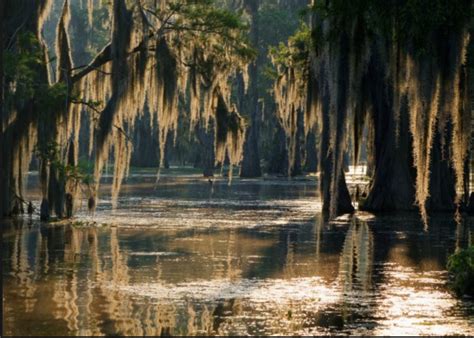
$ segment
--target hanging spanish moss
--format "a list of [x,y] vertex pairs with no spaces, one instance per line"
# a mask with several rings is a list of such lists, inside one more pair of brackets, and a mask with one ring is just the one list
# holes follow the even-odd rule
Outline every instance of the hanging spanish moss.
[[[293,172],[297,150],[298,116],[301,111],[306,111],[308,99],[309,65],[308,45],[309,31],[307,27],[303,26],[297,34],[288,42],[288,46],[280,46],[278,50],[271,51],[272,62],[277,68],[277,78],[275,82],[273,91],[275,100],[277,106],[276,113],[280,123],[286,135],[286,147],[288,151],[288,176]],[[304,124],[306,133],[315,125],[316,121],[310,114],[306,113]]]
[[[27,96],[31,89],[28,84],[17,80],[14,73],[10,74],[6,73],[2,86],[8,90],[5,94],[6,99],[2,104],[0,161],[1,168],[0,191],[0,216],[19,214],[24,210],[23,190],[26,180],[26,176],[37,136],[36,103],[35,97]],[[24,1],[7,1],[4,5],[4,12],[9,14],[4,19],[4,27],[8,28],[4,33],[4,42],[8,43],[2,47],[8,53],[12,53],[20,56],[32,54],[36,55],[37,59],[28,64],[36,79],[45,86],[49,85],[47,67],[36,61],[47,55],[41,33],[46,17],[51,8],[51,1],[34,2]],[[19,26],[24,27],[23,32],[15,28]]]
[[[348,139],[348,128],[350,123],[363,118],[355,118],[355,111],[361,112],[361,105],[357,101],[361,86],[359,83],[365,66],[365,49],[361,39],[356,40],[362,45],[353,42],[354,35],[361,30],[358,24],[358,17],[343,13],[344,24],[339,35],[319,46],[312,53],[311,75],[312,81],[311,90],[318,92],[307,96],[314,101],[307,104],[312,107],[312,112],[318,115],[317,119],[321,122],[320,191],[323,198],[323,211],[333,218],[340,214],[353,211],[348,191],[346,186],[343,168],[343,157],[347,147]],[[328,18],[323,20],[316,16],[313,19],[313,29],[325,37],[331,34],[332,26],[336,24],[335,19]]]
[[[433,182],[430,178],[430,174],[439,161],[433,163],[432,154],[434,146],[443,148],[446,141],[450,142],[449,154],[443,151],[443,157],[450,161],[455,174],[455,185],[454,189],[456,196],[454,203],[459,206],[465,180],[465,166],[468,150],[470,131],[470,116],[462,102],[465,102],[465,90],[462,86],[461,79],[464,75],[463,69],[469,37],[462,21],[459,27],[453,27],[449,25],[434,27],[427,38],[431,48],[424,52],[414,47],[415,43],[408,38],[400,48],[399,64],[388,66],[399,70],[395,73],[396,78],[391,80],[394,85],[395,101],[394,108],[395,118],[399,119],[401,106],[398,101],[403,97],[407,96],[411,131],[413,142],[413,158],[416,171],[416,201],[424,220],[427,220],[427,202],[430,197],[431,186]],[[440,134],[440,144],[435,144],[434,140],[436,133]],[[447,127],[452,124],[452,129]]]
[[[191,121],[194,125],[200,119],[218,119],[216,143],[217,161],[223,162],[227,156],[233,165],[238,164],[241,158],[241,146],[244,133],[244,123],[235,109],[230,109],[230,79],[240,72],[245,72],[246,65],[253,55],[246,42],[240,38],[244,27],[230,16],[219,17],[207,3],[182,4],[172,1],[161,1],[160,3],[118,0],[109,5],[111,17],[111,39],[88,65],[74,66],[70,43],[70,5],[68,0],[61,2],[62,9],[56,32],[56,70],[45,83],[56,91],[58,102],[47,109],[40,120],[37,146],[40,163],[40,179],[42,187],[44,210],[54,210],[59,217],[64,216],[64,200],[76,196],[77,181],[73,184],[64,168],[76,166],[78,161],[81,116],[85,111],[90,118],[89,153],[95,157],[95,187],[90,191],[95,199],[104,167],[109,160],[109,154],[113,154],[114,168],[112,183],[112,205],[116,203],[122,180],[128,173],[133,146],[128,135],[138,119],[142,118],[145,108],[150,111],[156,122],[162,164],[166,140],[170,132],[176,132],[179,113],[178,97],[189,93],[192,104]],[[41,42],[41,28],[51,12],[51,2],[42,2],[34,9],[39,19],[31,21],[39,24],[33,29]],[[32,148],[35,144],[32,140],[37,133],[33,122],[32,129],[18,140],[28,140],[28,144],[19,145],[20,153],[31,155],[32,151],[24,151],[25,147]],[[87,6],[89,24],[93,23],[95,1],[82,2],[81,6]],[[11,168],[23,172],[18,167],[27,168],[30,160],[25,158],[11,163]],[[208,34],[201,34],[201,28],[210,25]],[[18,178],[12,186],[18,186],[22,180]],[[15,195],[22,196],[20,187]],[[49,217],[49,212],[45,212],[45,218]],[[209,23],[205,22],[207,14]]]
[[[354,165],[358,162],[364,129],[367,129],[370,165],[374,170],[368,198],[360,205],[367,210],[388,210],[411,209],[411,203],[416,202],[423,219],[427,221],[427,207],[437,209],[438,196],[431,196],[430,192],[451,196],[445,184],[430,175],[431,171],[446,165],[453,169],[455,182],[453,206],[459,205],[465,192],[466,169],[470,132],[465,70],[466,52],[469,41],[467,27],[471,1],[463,1],[455,7],[441,0],[432,14],[438,19],[418,18],[422,2],[413,7],[405,1],[384,4],[368,1],[354,1],[349,4],[343,1],[333,0],[323,3],[313,2],[310,65],[310,75],[303,77],[294,75],[308,68],[304,64],[280,70],[280,75],[275,83],[275,96],[278,103],[278,113],[289,139],[290,156],[295,156],[290,140],[294,140],[296,109],[304,106],[301,101],[306,99],[306,127],[313,127],[312,121],[319,121],[321,136],[320,163],[323,204],[330,217],[353,210],[343,174],[343,160],[350,141],[353,146]],[[433,163],[433,146],[442,156]],[[402,155],[406,145],[410,145],[412,156]],[[413,165],[415,169],[414,180],[409,167]],[[297,93],[297,88],[307,88],[307,95],[301,90]],[[418,20],[426,20],[421,29]],[[405,125],[409,121],[408,134]],[[284,59],[290,59],[291,52]]]
[[288,154],[288,173],[289,175],[292,171],[296,154],[296,140],[298,125],[298,110],[302,110],[305,105],[304,91],[298,82],[295,78],[295,70],[292,68],[288,68],[282,76],[281,74],[275,85],[275,99],[278,106],[277,115],[286,135]]
[[232,167],[241,161],[243,153],[243,146],[245,138],[245,125],[242,118],[236,110],[235,105],[231,111],[222,94],[218,93],[216,102],[214,102],[216,114],[216,135],[215,139],[216,159],[216,163],[221,163],[223,164],[227,156],[230,162],[229,175],[229,180],[232,180]]
[[[230,97],[228,78],[245,65],[245,60],[232,56],[231,46],[224,50],[223,61],[215,62],[215,55],[211,56],[220,42],[217,38],[206,38],[206,45],[187,37],[189,44],[185,44],[185,37],[179,31],[165,36],[153,27],[162,29],[173,20],[180,20],[172,15],[163,19],[157,16],[148,17],[137,4],[128,6],[124,1],[116,1],[113,8],[114,18],[111,44],[103,50],[102,55],[111,54],[111,60],[103,63],[100,57],[90,63],[101,65],[97,70],[89,73],[80,80],[80,87],[86,102],[106,102],[98,116],[95,111],[91,115],[96,135],[90,139],[90,152],[95,149],[96,167],[95,165],[96,192],[104,165],[108,159],[109,149],[113,148],[115,165],[112,189],[112,201],[115,206],[122,179],[127,174],[132,147],[127,135],[129,130],[134,126],[136,119],[140,118],[146,106],[157,120],[160,152],[160,163],[164,163],[165,145],[169,132],[176,131],[179,113],[178,98],[190,86],[191,121],[194,125],[201,115],[207,120],[216,114],[216,88]],[[233,165],[241,161],[238,152],[239,146],[234,142],[240,142],[239,133],[230,133],[224,146],[217,142],[216,149],[225,149],[224,155],[217,159],[223,161],[226,151]]]

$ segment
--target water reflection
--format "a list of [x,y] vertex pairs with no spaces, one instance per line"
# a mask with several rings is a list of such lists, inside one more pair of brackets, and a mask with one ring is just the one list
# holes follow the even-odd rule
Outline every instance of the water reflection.
[[[472,223],[468,220],[458,226],[447,218],[435,218],[426,233],[419,222],[409,216],[371,218],[365,221],[356,218],[331,224],[323,223],[308,207],[304,187],[295,186],[291,196],[276,195],[276,200],[291,199],[293,204],[300,207],[298,216],[267,197],[265,204],[260,200],[265,193],[265,187],[237,190],[239,195],[258,202],[238,205],[228,196],[231,203],[227,206],[223,197],[210,206],[197,207],[185,203],[163,213],[165,218],[156,220],[161,226],[143,228],[127,226],[80,227],[22,222],[3,224],[4,326],[6,335],[51,334],[78,335],[103,335],[296,334],[474,334],[473,302],[454,299],[446,287],[445,258],[457,249],[472,243]],[[183,217],[207,218],[211,212],[224,226],[173,227],[166,224],[170,214],[179,212]],[[148,207],[157,201],[143,201],[141,216],[148,219],[155,211]],[[274,223],[274,217],[286,219],[284,224]],[[133,208],[139,214],[141,206],[134,201]],[[243,221],[234,215],[247,215]],[[218,185],[214,194],[220,194]]]
[[360,221],[353,219],[347,232],[344,243],[340,259],[339,270],[339,276],[343,290],[343,295],[347,295],[353,293],[362,294],[370,289],[371,283],[373,260],[373,235],[366,222]]

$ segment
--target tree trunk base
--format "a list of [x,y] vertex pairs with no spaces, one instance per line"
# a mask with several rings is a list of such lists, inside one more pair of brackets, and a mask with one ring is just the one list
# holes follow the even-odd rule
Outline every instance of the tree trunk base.
[[[352,204],[351,197],[346,183],[345,176],[343,169],[339,177],[338,188],[338,196],[336,210],[336,216],[340,216],[346,214],[351,214],[356,210]],[[323,207],[322,212],[324,217],[330,217],[330,193],[327,187],[322,189],[324,189],[325,198],[323,200]]]

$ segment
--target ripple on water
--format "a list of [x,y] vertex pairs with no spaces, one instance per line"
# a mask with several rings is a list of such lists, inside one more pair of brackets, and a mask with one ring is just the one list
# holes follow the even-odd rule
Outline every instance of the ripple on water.
[[223,181],[214,182],[214,192],[207,182],[191,176],[181,180],[164,176],[157,191],[153,189],[154,180],[142,182],[146,177],[134,177],[136,183],[126,185],[117,210],[110,210],[110,200],[105,199],[93,217],[83,210],[77,217],[83,222],[113,225],[102,227],[48,226],[33,222],[13,226],[3,235],[2,262],[4,281],[5,328],[7,333],[24,334],[30,333],[84,335],[209,335],[301,335],[344,334],[361,335],[474,334],[473,301],[456,299],[447,289],[446,257],[458,247],[472,243],[472,223],[467,222],[458,228],[445,219],[435,218],[427,230],[416,217],[403,215],[377,216],[361,212],[355,220],[346,216],[329,223],[322,222],[319,216],[321,205],[316,199],[315,181],[235,181],[231,188]]
[[321,210],[321,205],[313,199],[264,201],[215,200],[209,201],[183,200],[168,200],[159,198],[142,199],[122,205],[120,209],[101,212],[94,215],[85,212],[79,213],[76,217],[85,222],[96,222],[100,224],[109,224],[126,228],[144,227],[166,229],[203,228],[215,227],[226,228],[250,228],[262,226],[272,226],[282,225],[292,222],[302,221],[310,219]]

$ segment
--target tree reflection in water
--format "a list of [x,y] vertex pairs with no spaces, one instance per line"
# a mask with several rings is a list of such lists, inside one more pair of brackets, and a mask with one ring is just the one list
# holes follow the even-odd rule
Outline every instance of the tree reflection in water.
[[[467,221],[457,227],[441,219],[424,232],[421,225],[405,219],[375,218],[364,221],[355,218],[334,224],[323,223],[319,218],[307,222],[268,228],[237,228],[166,232],[123,229],[115,227],[90,228],[33,224],[20,221],[5,226],[3,254],[4,294],[4,325],[6,334],[51,334],[61,332],[74,335],[248,334],[312,334],[339,333],[390,334],[401,332],[431,333],[437,330],[449,334],[461,330],[472,333],[472,303],[456,301],[445,287],[446,276],[444,265],[446,256],[457,248],[472,243],[472,224]],[[449,319],[450,325],[441,326],[439,318]]]

